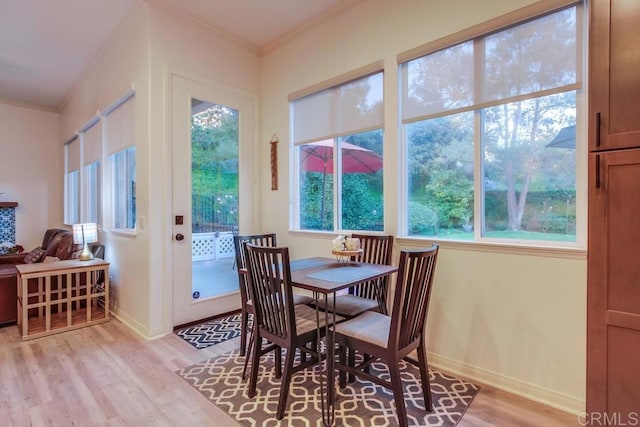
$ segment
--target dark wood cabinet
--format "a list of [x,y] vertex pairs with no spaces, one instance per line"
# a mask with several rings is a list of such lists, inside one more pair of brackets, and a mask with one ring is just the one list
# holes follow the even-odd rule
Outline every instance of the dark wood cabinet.
[[588,256],[587,335],[587,386],[586,411],[601,420],[615,421],[615,425],[626,425],[639,419],[640,407],[640,249],[640,147],[640,109],[640,2],[636,0],[595,0],[590,2],[589,103],[589,225]]
[[640,28],[640,2],[636,0],[595,0],[590,3],[591,18],[590,27],[589,81],[590,149],[594,151],[635,147],[640,147]]
[[640,148],[590,154],[590,189],[589,202],[590,218],[589,222],[588,291],[587,412],[616,414],[622,415],[640,412],[640,335],[640,262],[638,246],[640,242],[640,162]]

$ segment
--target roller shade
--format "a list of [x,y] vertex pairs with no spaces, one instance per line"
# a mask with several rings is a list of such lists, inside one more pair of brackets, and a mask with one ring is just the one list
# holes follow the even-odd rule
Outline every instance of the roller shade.
[[83,165],[87,165],[92,163],[101,159],[102,141],[101,129],[102,125],[99,121],[97,121],[83,132],[81,132],[83,144]]
[[383,73],[381,71],[357,79],[292,100],[291,106],[293,129],[293,141],[295,145],[343,135],[362,132],[383,127],[384,119],[383,90]]
[[[403,123],[439,116],[449,113],[468,111],[516,101],[526,98],[548,95],[580,88],[582,84],[582,74],[580,69],[582,45],[582,21],[578,15],[576,5],[552,14],[548,14],[525,23],[470,40],[400,64],[402,107],[401,116]],[[549,47],[546,34],[558,34],[563,42]]]
[[73,138],[70,142],[66,144],[66,161],[67,159],[66,169],[67,173],[74,171],[79,170],[80,166],[80,140],[77,138]]
[[135,98],[132,93],[125,99],[106,110],[103,121],[105,138],[104,142],[106,154],[111,154],[118,151],[135,144],[134,138]]

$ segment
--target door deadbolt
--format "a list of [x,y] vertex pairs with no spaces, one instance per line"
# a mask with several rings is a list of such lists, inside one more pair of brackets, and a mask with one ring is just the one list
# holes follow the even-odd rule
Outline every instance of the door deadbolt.
[[179,233],[175,235],[175,239],[178,241],[180,241],[184,240],[184,235],[180,233]]

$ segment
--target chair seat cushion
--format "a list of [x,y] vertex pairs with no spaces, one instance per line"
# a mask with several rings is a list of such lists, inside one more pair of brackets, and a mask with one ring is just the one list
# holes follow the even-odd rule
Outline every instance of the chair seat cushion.
[[[295,309],[296,331],[299,336],[312,331],[316,331],[318,327],[324,327],[326,323],[325,320],[325,316],[321,314],[319,317],[319,323],[316,322],[317,318],[315,309],[305,305],[296,305]],[[335,321],[339,322],[345,319],[337,315]]]
[[[377,301],[349,294],[343,295],[336,295],[335,305],[335,309],[331,310],[331,296],[329,300],[329,308],[328,310],[333,311],[337,314],[348,317],[353,317],[370,310],[378,311],[378,305]],[[322,310],[327,310],[327,308],[326,299],[318,300],[318,305]]]
[[313,298],[307,295],[298,294],[294,293],[293,296],[293,301],[294,305],[307,305],[313,302],[314,300]]
[[382,348],[387,348],[391,322],[390,316],[371,311],[367,311],[358,316],[344,322],[336,323],[334,329],[336,333],[348,336],[373,344]]

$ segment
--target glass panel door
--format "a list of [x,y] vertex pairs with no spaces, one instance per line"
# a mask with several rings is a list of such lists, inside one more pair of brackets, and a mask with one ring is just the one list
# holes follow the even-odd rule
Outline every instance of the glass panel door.
[[173,240],[172,249],[173,327],[237,310],[240,306],[237,271],[234,261],[233,235],[240,229],[250,229],[253,195],[253,99],[232,90],[210,86],[175,74],[172,78],[172,139],[170,156],[172,164],[172,226]]
[[192,295],[194,299],[216,296],[231,292],[238,291],[238,278],[235,266],[233,235],[238,231],[238,159],[239,111],[230,107],[192,98],[191,140],[192,222]]

